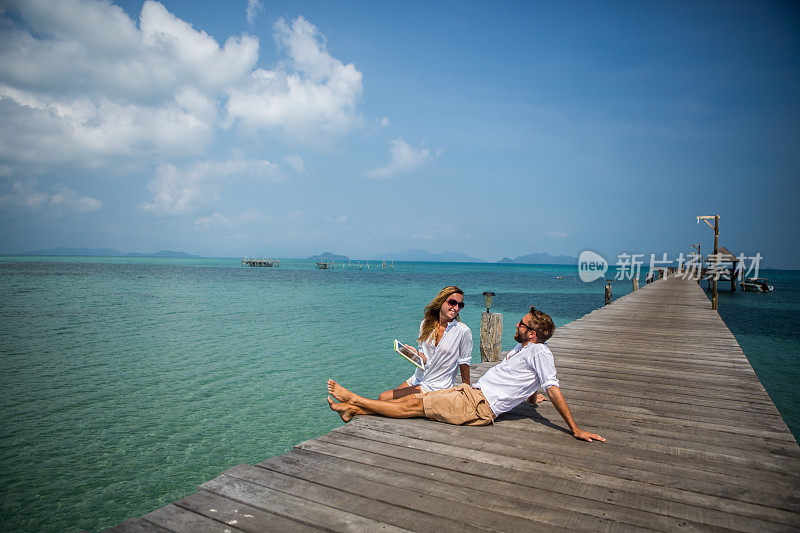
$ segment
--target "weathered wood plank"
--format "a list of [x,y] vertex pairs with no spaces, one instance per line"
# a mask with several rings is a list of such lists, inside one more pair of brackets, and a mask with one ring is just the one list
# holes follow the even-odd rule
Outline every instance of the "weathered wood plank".
[[[527,520],[521,520],[516,516],[494,509],[487,514],[484,500],[466,497],[470,492],[469,487],[460,487],[454,500],[453,493],[440,490],[430,481],[423,486],[406,483],[397,483],[398,478],[411,479],[396,472],[391,474],[368,467],[362,463],[348,463],[334,464],[329,458],[322,456],[311,457],[301,452],[292,452],[263,462],[259,466],[290,476],[322,484],[335,489],[427,513],[432,516],[427,523],[416,525],[415,530],[441,527],[445,530],[462,531],[465,523],[476,528],[497,531],[512,531],[532,526],[532,521],[566,531],[570,525],[560,522],[561,514],[548,507],[532,508],[528,510]],[[601,527],[609,524],[607,520],[589,519],[583,522],[584,526]],[[576,513],[575,523],[588,517]]]
[[147,514],[141,518],[145,521],[174,532],[183,533],[209,532],[220,533],[231,533],[241,530],[232,525],[222,523],[216,520],[208,518],[172,504]]
[[[547,527],[556,526],[573,529],[580,528],[600,529],[608,527],[611,521],[647,529],[674,529],[678,527],[699,527],[701,524],[685,519],[677,519],[653,513],[642,513],[605,501],[598,501],[564,493],[555,498],[551,492],[540,490],[525,490],[520,486],[506,484],[505,490],[496,493],[497,484],[495,480],[446,470],[432,466],[422,469],[417,465],[405,463],[397,470],[386,469],[383,464],[365,468],[363,463],[306,451],[305,454],[294,454],[297,465],[287,465],[287,456],[270,460],[269,465],[282,471],[309,476],[319,480],[331,472],[345,473],[368,478],[384,485],[382,491],[391,494],[398,490],[412,490],[449,499],[454,510],[461,511],[463,501],[480,502],[485,515],[513,515],[527,519],[519,527],[535,527],[530,521],[538,522],[549,519],[553,522]],[[569,520],[565,521],[564,511],[570,511]],[[706,523],[704,528],[715,529]]]
[[168,532],[171,531],[146,521],[141,518],[132,518],[105,530],[106,532],[113,533],[161,533]]
[[[505,467],[496,466],[493,470],[493,479],[473,474],[474,468],[466,469],[462,467],[464,461],[451,456],[444,460],[435,454],[421,453],[401,447],[394,447],[394,456],[366,451],[371,442],[360,440],[361,447],[350,447],[347,440],[335,443],[314,439],[301,444],[303,450],[328,455],[352,462],[362,462],[377,468],[390,470],[407,475],[413,475],[426,481],[433,480],[454,484],[459,487],[479,487],[483,491],[506,497],[512,496],[528,501],[538,502],[543,499],[550,505],[574,511],[572,497],[584,498],[603,504],[603,510],[608,505],[625,507],[640,511],[641,516],[648,518],[652,513],[689,521],[689,526],[696,521],[706,524],[743,531],[759,531],[770,523],[751,518],[679,502],[593,484],[540,471],[534,475]],[[386,451],[392,445],[382,445],[381,451]],[[676,523],[682,528],[688,524]],[[657,522],[664,517],[656,517]]]
[[[416,433],[411,437],[390,433],[384,428],[378,431],[360,426],[354,433],[361,437],[403,446],[412,446],[419,449],[432,450],[442,454],[456,454],[461,457],[484,460],[491,465],[502,459],[526,461],[539,465],[580,471],[582,475],[597,474],[695,492],[709,494],[725,498],[736,498],[742,505],[749,503],[768,508],[775,507],[788,511],[770,512],[770,516],[779,517],[786,521],[786,516],[796,512],[798,506],[797,497],[760,483],[743,486],[726,482],[724,476],[718,476],[713,480],[698,479],[697,473],[685,468],[675,472],[663,465],[649,470],[642,470],[635,467],[623,465],[600,464],[586,459],[577,460],[557,454],[541,454],[537,447],[536,454],[532,455],[520,447],[492,442],[477,442],[460,438],[455,445],[451,435],[435,435],[424,440]],[[691,478],[684,477],[684,470],[695,475]],[[492,450],[489,458],[484,455],[485,450]]]
[[[767,522],[780,523],[784,515],[773,515],[772,509],[702,492],[669,486],[657,485],[644,481],[633,480],[577,468],[571,465],[565,466],[535,461],[536,457],[522,460],[499,455],[486,451],[463,449],[451,445],[419,441],[412,445],[405,441],[390,443],[373,440],[354,435],[333,432],[314,440],[300,444],[303,448],[311,446],[311,442],[337,445],[389,457],[395,457],[404,461],[430,465],[498,480],[503,480],[523,486],[549,490],[560,494],[560,487],[571,480],[581,487],[592,486],[601,491],[608,491],[608,498],[615,498],[629,492],[638,504],[627,504],[633,506],[644,505],[648,497],[727,513],[735,517],[732,521],[737,522],[740,517],[750,517]],[[548,488],[536,484],[539,479],[558,480]],[[582,491],[574,489],[574,485],[565,489],[568,493],[584,495]]]
[[201,485],[202,489],[279,515],[332,531],[362,531],[369,530],[392,531],[408,531],[407,529],[398,527],[311,500],[232,476],[225,474]]
[[232,500],[202,490],[174,503],[178,506],[195,513],[235,526],[244,531],[255,532],[266,531],[299,532],[321,531],[321,529],[290,519]]

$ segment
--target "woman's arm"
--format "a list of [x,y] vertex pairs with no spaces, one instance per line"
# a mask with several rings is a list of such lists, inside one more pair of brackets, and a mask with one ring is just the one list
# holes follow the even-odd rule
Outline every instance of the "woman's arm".
[[423,363],[423,364],[427,364],[427,359],[420,345],[420,349],[416,349],[413,347],[409,345],[404,345],[409,351],[419,356]]
[[461,375],[462,383],[470,385],[470,364],[460,364],[459,367]]

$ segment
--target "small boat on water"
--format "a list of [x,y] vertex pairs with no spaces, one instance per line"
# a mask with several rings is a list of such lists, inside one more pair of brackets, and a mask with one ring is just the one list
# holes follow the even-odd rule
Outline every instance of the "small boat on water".
[[773,286],[769,284],[768,280],[765,278],[748,278],[740,283],[740,286],[743,291],[754,292],[760,292],[764,293],[773,291]]

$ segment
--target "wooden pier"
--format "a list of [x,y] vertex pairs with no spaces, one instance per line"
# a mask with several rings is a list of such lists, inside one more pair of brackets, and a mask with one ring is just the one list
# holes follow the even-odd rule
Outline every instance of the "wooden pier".
[[[671,276],[653,283],[558,329],[548,344],[554,353],[562,390],[580,427],[607,437],[607,443],[587,443],[573,439],[549,401],[535,408],[525,403],[487,427],[457,427],[421,419],[391,420],[373,416],[361,417],[321,437],[298,444],[294,450],[253,466],[242,463],[201,486],[197,493],[147,515],[124,522],[111,531],[308,531],[521,531],[676,530],[797,531],[800,527],[800,449],[750,366],[739,345],[696,282]],[[494,363],[473,366],[473,381]],[[337,416],[328,410],[320,392],[320,416]]]
[[261,267],[279,267],[281,262],[277,259],[257,258],[248,258],[246,257],[242,259],[242,266]]

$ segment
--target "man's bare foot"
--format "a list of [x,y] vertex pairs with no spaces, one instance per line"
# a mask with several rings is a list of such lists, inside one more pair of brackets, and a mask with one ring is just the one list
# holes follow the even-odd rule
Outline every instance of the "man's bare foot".
[[333,380],[329,379],[327,383],[327,387],[330,394],[332,396],[337,400],[344,403],[350,403],[355,395],[350,391],[343,387]]
[[531,403],[536,404],[543,402],[547,400],[547,397],[541,393],[537,392],[529,397],[527,401]]
[[353,412],[349,405],[344,403],[338,403],[334,402],[330,396],[327,397],[331,409],[338,413],[342,420],[346,423],[352,420],[354,416]]

